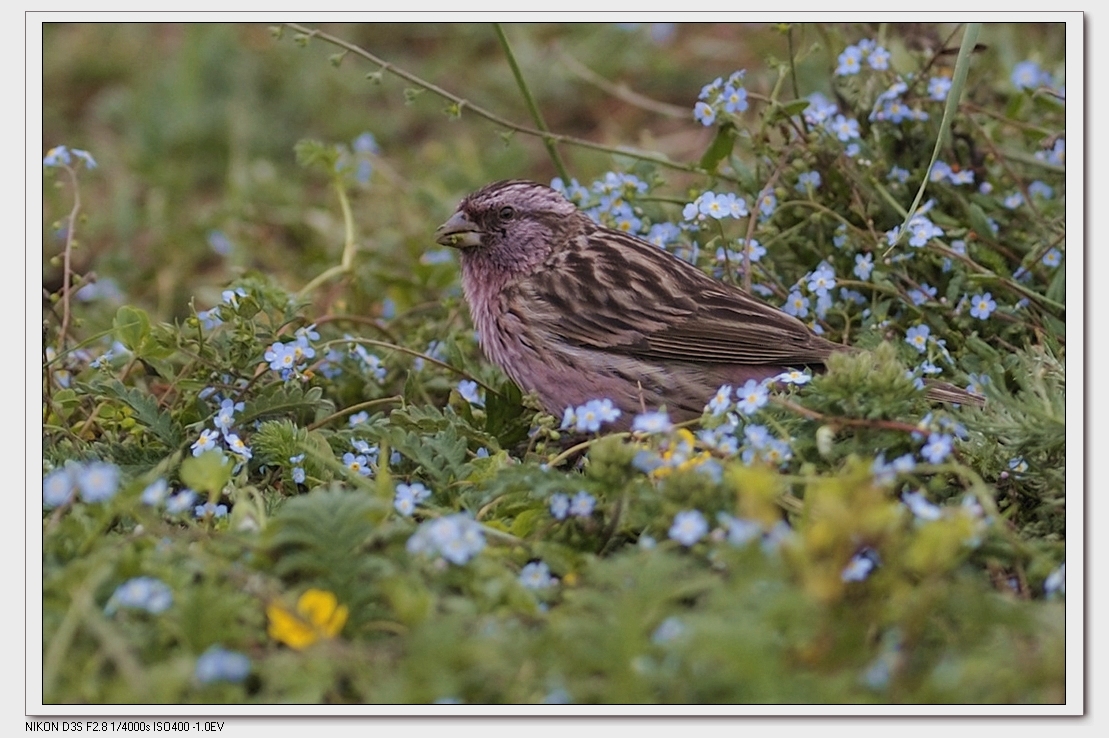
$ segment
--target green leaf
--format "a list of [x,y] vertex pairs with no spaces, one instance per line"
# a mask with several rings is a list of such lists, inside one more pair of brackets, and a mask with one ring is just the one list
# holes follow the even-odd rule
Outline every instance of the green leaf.
[[55,392],[53,396],[53,405],[59,412],[61,420],[66,421],[75,408],[79,406],[80,402],[80,398],[74,389],[68,388]]
[[338,160],[339,152],[334,146],[330,146],[316,140],[308,139],[303,139],[294,144],[294,150],[298,164],[307,168],[317,168],[333,175]]
[[192,489],[213,494],[219,494],[230,479],[233,467],[231,460],[220,451],[211,450],[203,453],[199,456],[186,458],[181,464],[180,475],[183,482]]
[[1058,266],[1046,293],[1047,298],[1060,303],[1065,302],[1065,256]]
[[139,354],[139,350],[150,335],[150,319],[144,310],[128,305],[124,305],[119,308],[113,320],[113,329],[117,338],[126,348],[134,353]]
[[525,510],[517,515],[509,528],[509,532],[518,537],[523,538],[527,538],[538,528],[540,524],[548,519],[549,514],[545,508],[534,508]]
[[1066,325],[1064,321],[1059,320],[1052,315],[1044,312],[1043,319],[1045,327],[1053,336],[1064,337],[1066,336]]
[[524,440],[527,436],[530,418],[526,412],[522,402],[522,395],[518,387],[512,382],[506,380],[499,388],[499,394],[489,393],[486,400],[486,416],[485,429],[487,433],[496,437],[502,448],[508,448]]
[[306,418],[316,418],[321,406],[326,406],[328,415],[334,412],[334,404],[322,399],[322,389],[317,387],[306,391],[299,385],[291,384],[271,384],[253,398],[247,401],[241,414],[236,421],[243,424],[265,417],[278,416],[286,417],[302,415]]
[[419,464],[432,479],[441,484],[448,484],[457,478],[466,476],[470,468],[466,463],[468,445],[465,438],[461,437],[455,427],[452,426],[431,436],[423,436],[413,432],[404,433],[396,428],[388,428],[384,436],[390,447]]
[[774,106],[767,121],[769,123],[775,123],[782,120],[787,120],[803,113],[805,109],[809,107],[811,103],[805,99],[801,99]]
[[974,333],[965,337],[965,341],[967,348],[989,361],[996,361],[1000,359],[1000,355],[998,351],[988,344],[983,341]]
[[175,448],[182,443],[182,430],[169,412],[160,409],[157,401],[152,396],[134,388],[129,388],[114,378],[107,381],[98,380],[85,385],[77,385],[80,389],[96,394],[112,397],[123,402],[133,410],[135,419],[150,431],[168,447]]
[[[958,105],[966,84],[966,80],[970,65],[971,58],[982,23],[968,23],[964,30],[962,41],[956,63],[951,87],[948,94],[938,134],[936,138],[926,174],[921,183],[914,199],[906,214],[899,230],[899,234],[903,234],[917,211],[930,180],[928,175],[937,160],[942,147],[950,135],[951,124],[958,110]],[[988,229],[982,233],[992,233]],[[895,247],[891,246],[887,253]]]
[[992,236],[993,231],[990,226],[989,221],[984,211],[979,205],[973,203],[968,206],[967,211],[972,229],[978,233]]
[[735,127],[730,123],[724,123],[718,129],[712,142],[701,158],[699,166],[707,172],[714,172],[721,161],[727,157],[732,151],[736,137]]
[[365,549],[376,540],[387,539],[391,534],[388,526],[380,523],[381,516],[389,509],[388,503],[365,494],[348,492],[334,488],[318,490],[287,500],[271,518],[264,541],[277,574],[288,579],[312,582],[314,586],[334,592],[341,603],[349,605],[353,623],[370,614],[366,610],[379,595],[377,583],[397,574],[395,565]]
[[427,588],[419,581],[406,577],[397,576],[384,579],[379,585],[397,618],[403,623],[410,626],[423,622],[431,615],[434,598]]

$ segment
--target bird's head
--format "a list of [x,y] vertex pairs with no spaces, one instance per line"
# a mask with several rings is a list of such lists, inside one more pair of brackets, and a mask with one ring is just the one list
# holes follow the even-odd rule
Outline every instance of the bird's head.
[[574,205],[553,189],[537,183],[523,180],[509,180],[490,184],[463,199],[454,215],[436,230],[435,237],[438,244],[460,249],[464,263],[469,261],[486,263],[511,272],[526,272],[541,264],[558,244],[564,243],[577,230],[579,212]]

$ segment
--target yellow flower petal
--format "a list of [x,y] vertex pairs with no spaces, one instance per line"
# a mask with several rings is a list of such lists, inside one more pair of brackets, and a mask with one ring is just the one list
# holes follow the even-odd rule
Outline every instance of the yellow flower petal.
[[273,638],[295,649],[300,650],[310,645],[318,639],[316,629],[293,614],[284,609],[281,605],[274,603],[268,606],[266,611],[270,622],[267,633]]
[[347,607],[339,605],[336,597],[332,592],[315,589],[308,589],[299,599],[297,605],[298,612],[320,631],[322,636],[331,637],[337,635],[345,624],[349,612]]
[[298,600],[295,614],[287,610],[279,603],[272,603],[266,608],[270,623],[268,632],[271,637],[295,649],[303,649],[321,638],[330,638],[335,636],[343,629],[349,613],[347,606],[339,605],[335,595],[327,591],[309,588]]

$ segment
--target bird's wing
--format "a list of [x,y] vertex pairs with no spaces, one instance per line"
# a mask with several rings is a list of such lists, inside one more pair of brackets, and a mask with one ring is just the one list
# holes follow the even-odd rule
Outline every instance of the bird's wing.
[[547,330],[557,338],[594,349],[632,355],[641,359],[716,364],[799,366],[821,364],[831,352],[840,347],[814,334],[800,321],[730,285],[719,282],[688,263],[651,244],[618,231],[598,229],[574,241],[569,247],[556,251],[542,269],[516,285],[527,303],[538,307],[538,319],[544,322]]

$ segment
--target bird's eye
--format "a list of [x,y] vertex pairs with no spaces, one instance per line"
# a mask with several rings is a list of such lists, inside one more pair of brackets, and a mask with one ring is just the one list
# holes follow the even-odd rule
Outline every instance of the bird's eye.
[[505,206],[500,209],[499,214],[499,218],[504,221],[510,220],[515,217],[516,211],[512,206]]

